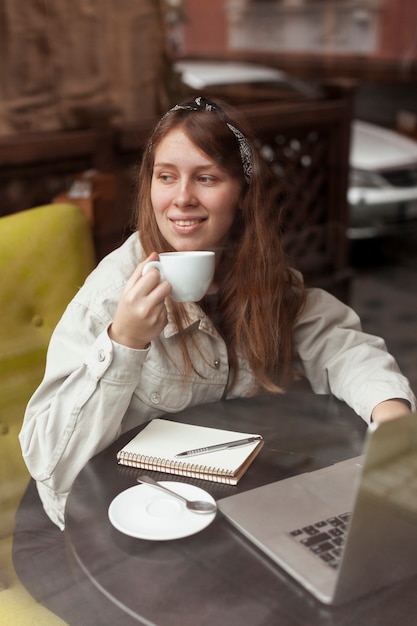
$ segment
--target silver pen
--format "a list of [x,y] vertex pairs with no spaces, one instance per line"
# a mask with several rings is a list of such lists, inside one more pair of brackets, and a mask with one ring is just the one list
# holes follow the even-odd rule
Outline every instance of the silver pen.
[[264,438],[260,435],[251,437],[209,446],[190,450],[179,453],[175,455],[176,458],[181,457],[195,456],[218,451],[224,450],[230,448],[238,447],[248,445],[255,442],[261,441]]

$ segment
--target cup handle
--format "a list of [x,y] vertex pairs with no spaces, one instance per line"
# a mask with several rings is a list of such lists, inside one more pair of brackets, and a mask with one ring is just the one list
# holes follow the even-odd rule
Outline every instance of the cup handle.
[[152,268],[154,268],[158,270],[160,274],[160,279],[164,281],[164,278],[162,268],[160,261],[153,261],[146,263],[142,271],[142,276],[143,276]]

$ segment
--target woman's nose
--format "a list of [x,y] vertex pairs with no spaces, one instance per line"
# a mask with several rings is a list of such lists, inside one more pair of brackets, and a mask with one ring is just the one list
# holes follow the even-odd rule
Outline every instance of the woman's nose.
[[185,181],[180,181],[177,188],[177,192],[175,198],[175,203],[179,206],[193,206],[197,204],[197,200],[195,195],[193,186],[190,181],[183,180]]

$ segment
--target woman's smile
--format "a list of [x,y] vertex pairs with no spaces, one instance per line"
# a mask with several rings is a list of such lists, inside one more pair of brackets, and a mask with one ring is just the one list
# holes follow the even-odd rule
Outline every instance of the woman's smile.
[[183,220],[185,219],[180,220],[172,219],[171,221],[176,225],[180,227],[184,227],[191,226],[202,223],[204,219],[196,220],[197,219],[193,219]]

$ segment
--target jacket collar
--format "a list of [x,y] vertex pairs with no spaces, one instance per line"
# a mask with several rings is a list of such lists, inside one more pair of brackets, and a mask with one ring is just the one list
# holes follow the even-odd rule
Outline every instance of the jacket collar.
[[[184,303],[185,311],[186,309],[188,319],[185,322],[184,330],[198,324],[198,329],[212,336],[218,336],[218,333],[213,324],[199,305],[195,303]],[[164,329],[163,333],[165,338],[169,338],[175,336],[180,332],[173,315],[173,306],[171,301],[167,299],[166,304],[167,308],[168,322]]]

